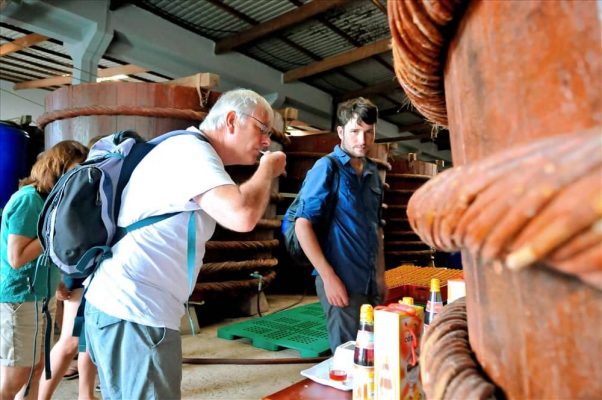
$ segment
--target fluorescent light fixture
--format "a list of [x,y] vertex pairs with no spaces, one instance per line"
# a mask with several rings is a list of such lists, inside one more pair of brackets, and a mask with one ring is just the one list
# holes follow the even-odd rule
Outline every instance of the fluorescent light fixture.
[[96,82],[110,81],[114,81],[123,80],[127,79],[129,76],[124,74],[117,74],[119,75],[115,75],[107,77],[98,77],[96,80]]

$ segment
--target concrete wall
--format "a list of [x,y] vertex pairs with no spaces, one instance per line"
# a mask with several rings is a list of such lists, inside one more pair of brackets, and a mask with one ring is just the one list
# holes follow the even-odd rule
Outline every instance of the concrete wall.
[[19,117],[23,115],[31,115],[34,121],[44,113],[44,99],[50,92],[45,90],[33,89],[27,89],[16,91],[12,89],[14,84],[11,82],[0,80],[0,120],[11,120],[18,122]]

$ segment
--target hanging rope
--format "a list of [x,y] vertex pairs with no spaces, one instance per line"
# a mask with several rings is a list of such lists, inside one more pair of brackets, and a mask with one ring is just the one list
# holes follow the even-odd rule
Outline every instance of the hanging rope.
[[242,241],[210,241],[206,243],[206,251],[221,250],[265,250],[277,248],[280,242],[276,239],[272,239],[270,240]]
[[164,107],[147,107],[128,105],[106,105],[102,106],[98,105],[96,106],[76,107],[45,113],[37,119],[37,124],[42,130],[48,124],[54,121],[82,116],[101,115],[125,115],[181,119],[203,121],[208,112]]
[[388,16],[392,39],[392,51],[396,76],[410,101],[428,120],[440,125],[447,126],[447,114],[443,81],[443,69],[445,61],[445,55],[450,35],[446,34],[453,24],[454,20],[461,12],[465,1],[461,0],[389,0],[388,5]]
[[420,351],[420,364],[423,387],[428,399],[486,399],[493,398],[496,388],[483,373],[476,360],[468,340],[468,330],[465,298],[461,298],[446,306],[429,327],[422,339]]
[[410,199],[407,212],[413,229],[428,244],[442,251],[452,252],[467,248],[481,265],[518,270],[540,263],[564,273],[568,273],[597,288],[602,290],[602,173],[602,139],[599,126],[590,130],[568,135],[559,135],[500,152],[476,162],[447,170],[427,182]]
[[[190,301],[195,302],[210,300],[213,298],[218,298],[222,299],[224,294],[238,295],[251,291],[257,291],[259,279],[249,279],[245,280],[236,280],[216,282],[201,282],[196,284],[192,294],[191,293]],[[267,288],[276,277],[276,271],[259,271],[262,275],[262,285],[264,289]]]
[[203,264],[200,273],[201,277],[212,274],[215,274],[225,272],[236,272],[266,268],[273,268],[278,264],[278,260],[275,258],[271,258],[267,259],[263,259],[239,261],[213,262]]

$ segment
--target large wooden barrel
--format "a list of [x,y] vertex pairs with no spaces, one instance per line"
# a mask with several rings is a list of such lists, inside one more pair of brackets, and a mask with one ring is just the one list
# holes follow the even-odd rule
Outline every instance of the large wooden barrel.
[[434,250],[419,237],[411,228],[406,213],[408,201],[414,192],[437,173],[437,164],[417,160],[415,152],[407,154],[401,154],[389,159],[391,170],[386,174],[385,209],[383,213],[386,224],[384,230],[385,265],[387,269],[393,268],[403,264],[412,264],[420,266],[427,266],[433,263]]
[[100,135],[105,135],[121,130],[132,129],[148,140],[163,133],[178,129],[184,129],[192,125],[198,126],[211,106],[220,95],[213,91],[208,97],[206,103],[202,105],[196,88],[165,84],[122,82],[104,82],[67,86],[54,91],[45,98],[45,112],[38,120],[38,125],[45,130],[45,144],[47,149],[62,140],[71,139],[87,144],[90,138]]
[[[602,188],[602,44],[599,3],[591,1],[508,1],[438,2],[409,0],[389,3],[397,78],[423,113],[433,121],[449,126],[454,167],[437,176],[412,196],[408,212],[414,228],[424,240],[443,250],[462,249],[467,289],[466,303],[469,341],[482,370],[509,399],[547,399],[602,398],[602,249],[600,231]],[[479,380],[452,364],[423,371],[427,393],[438,398],[462,398],[458,393],[477,395]],[[433,326],[432,342],[445,333]],[[458,334],[458,342],[467,336]]]

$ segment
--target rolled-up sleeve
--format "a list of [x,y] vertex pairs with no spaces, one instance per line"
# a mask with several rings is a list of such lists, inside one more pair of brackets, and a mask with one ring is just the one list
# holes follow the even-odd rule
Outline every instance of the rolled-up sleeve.
[[326,158],[320,158],[308,172],[300,192],[299,204],[295,215],[295,219],[300,217],[308,220],[314,225],[320,222],[326,215],[328,211],[326,210],[332,186],[329,176],[331,176],[333,167],[330,161]]

